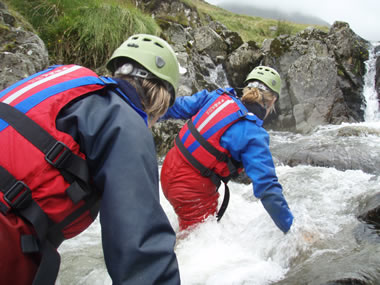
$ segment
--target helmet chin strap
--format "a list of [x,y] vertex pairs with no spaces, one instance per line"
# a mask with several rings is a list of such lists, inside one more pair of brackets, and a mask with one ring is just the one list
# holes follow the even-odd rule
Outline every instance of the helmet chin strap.
[[134,82],[135,84],[136,90],[140,98],[143,98],[144,94],[143,88],[142,87],[140,83],[140,81],[138,77],[133,77]]
[[262,102],[264,108],[267,109],[263,94],[259,91],[261,96]]

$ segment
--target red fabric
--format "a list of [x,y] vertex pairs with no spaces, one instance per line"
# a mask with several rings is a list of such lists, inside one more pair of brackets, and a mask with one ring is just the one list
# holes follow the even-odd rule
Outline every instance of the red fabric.
[[24,285],[32,283],[39,264],[40,258],[39,254],[24,254],[21,250],[20,234],[28,234],[32,233],[31,229],[19,218],[10,213],[6,217],[0,213],[0,250],[1,254],[0,263],[0,284]]
[[[218,96],[212,104],[207,104],[195,115],[191,119],[195,127],[201,135],[207,135],[207,142],[211,144],[216,149],[230,157],[229,151],[220,145],[220,138],[229,127],[238,120],[240,119],[240,108],[234,100],[227,94],[222,95]],[[193,157],[199,161],[203,165],[222,177],[227,177],[231,174],[228,168],[227,163],[216,159],[214,155],[207,151],[202,144],[194,144],[195,141],[197,141],[190,131],[186,123],[180,131],[179,137],[186,148],[192,147],[191,153]],[[186,158],[181,154],[184,159]]]
[[167,154],[161,170],[161,182],[163,193],[173,207],[178,217],[180,230],[183,230],[191,226],[201,222],[210,215],[214,215],[217,211],[217,207],[219,194],[216,190],[216,187],[209,178],[204,177],[181,157],[178,149],[174,147]]
[[[58,223],[77,209],[83,206],[84,202],[73,203],[65,191],[69,185],[57,169],[46,162],[45,155],[28,141],[12,127],[8,127],[0,132],[0,164],[18,180],[22,181],[32,189],[32,197],[53,222]],[[98,77],[95,73],[89,69],[74,65],[63,65],[24,82],[4,95],[0,101],[6,100],[19,92],[19,97],[9,104],[13,106],[31,99],[39,101],[38,92],[45,89],[50,88],[57,92],[30,109],[26,114],[57,140],[64,143],[73,153],[85,159],[85,155],[81,153],[79,144],[69,135],[58,130],[55,125],[56,118],[61,109],[74,99],[105,87],[99,84],[88,84],[88,77]],[[70,238],[77,235],[87,228],[92,223],[91,212],[87,212],[63,229],[64,238]],[[83,86],[68,88],[60,93],[61,88],[71,80],[75,80],[83,79]],[[0,193],[0,202],[6,203]]]
[[[6,127],[0,134],[0,164],[18,180],[22,181],[32,189],[32,197],[48,216],[53,221],[58,223],[84,204],[83,200],[75,205],[65,191],[69,185],[64,179],[58,170],[46,162],[45,155],[11,127]],[[8,92],[0,101],[11,100],[9,104],[14,106],[32,98],[29,104],[38,98],[39,91],[51,88],[57,93],[43,100],[29,110],[26,103],[27,115],[37,123],[56,139],[62,142],[77,155],[85,159],[85,155],[80,152],[80,147],[71,136],[56,129],[55,123],[57,115],[63,107],[73,100],[90,92],[104,88],[99,84],[89,84],[85,80],[82,86],[68,89],[59,93],[60,84],[71,80],[93,76],[98,76],[94,72],[86,68],[71,65],[56,68],[28,80]],[[5,216],[0,213],[0,284],[24,285],[32,283],[40,261],[40,254],[36,253],[30,254],[24,254],[21,249],[21,235],[34,233],[32,227],[11,212]],[[78,234],[88,227],[92,221],[89,210],[63,230],[64,238],[70,238]],[[0,202],[6,204],[2,193],[0,193]]]

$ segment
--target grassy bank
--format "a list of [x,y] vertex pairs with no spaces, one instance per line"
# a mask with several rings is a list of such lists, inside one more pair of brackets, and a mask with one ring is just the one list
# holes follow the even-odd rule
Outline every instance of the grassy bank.
[[158,35],[160,33],[160,29],[153,19],[125,1],[118,0],[6,0],[6,5],[22,14],[31,24],[45,43],[48,49],[51,62],[56,64],[63,63],[74,63],[83,65],[92,68],[96,68],[104,64],[114,50],[129,36],[136,33],[146,33]]
[[193,0],[192,2],[199,12],[210,15],[214,19],[224,24],[229,29],[233,31],[238,32],[244,41],[254,40],[259,46],[266,39],[275,37],[284,34],[293,35],[303,30],[309,26],[313,26],[324,31],[328,31],[328,27],[315,25],[299,24],[287,21],[278,20],[242,15],[233,13],[226,10],[209,4],[201,0]]
[[[103,66],[114,50],[129,36],[136,33],[146,33],[159,35],[161,31],[159,26],[150,14],[145,14],[133,4],[133,0],[6,0],[2,0],[12,9],[24,16],[37,32],[48,48],[51,63],[60,64],[75,63],[96,69]],[[253,40],[260,46],[265,38],[273,38],[282,34],[294,34],[305,29],[308,25],[297,24],[289,22],[242,15],[233,13],[207,3],[201,0],[181,0],[198,11],[201,19],[209,19],[206,14],[225,25],[231,30],[240,34],[244,41]],[[327,31],[327,27],[316,27]],[[206,20],[203,24],[207,25]]]

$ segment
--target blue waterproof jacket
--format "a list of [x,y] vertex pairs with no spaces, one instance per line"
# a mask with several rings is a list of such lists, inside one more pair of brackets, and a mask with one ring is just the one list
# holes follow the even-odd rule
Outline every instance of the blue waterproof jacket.
[[[278,181],[272,156],[269,147],[269,136],[266,130],[262,126],[263,121],[251,113],[250,114],[241,101],[236,99],[241,108],[249,114],[243,119],[238,121],[228,128],[222,136],[220,142],[221,146],[228,150],[232,157],[237,161],[242,162],[246,173],[252,181],[254,195],[261,200],[264,207],[280,230],[286,233],[291,227],[293,220],[293,216],[283,195],[281,185]],[[222,90],[221,89],[210,92],[205,89],[191,96],[186,96],[177,98],[175,103],[161,119],[175,118],[176,119],[189,119],[194,115],[208,102],[220,94]],[[233,95],[236,95],[233,88],[225,89]]]
[[112,91],[107,91],[102,94],[92,94],[64,108],[56,121],[58,129],[71,135],[79,143],[82,152],[86,155],[92,177],[97,189],[103,193],[100,211],[100,218],[102,233],[102,242],[106,266],[114,284],[170,284],[174,285],[181,284],[176,256],[174,252],[175,234],[159,202],[159,182],[157,162],[153,138],[151,133],[147,126],[147,116],[141,109],[141,104],[135,89],[125,81],[116,79],[126,97],[120,96]]

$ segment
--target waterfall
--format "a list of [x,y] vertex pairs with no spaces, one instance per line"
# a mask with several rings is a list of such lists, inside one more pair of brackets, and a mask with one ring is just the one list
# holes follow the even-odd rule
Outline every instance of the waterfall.
[[380,121],[380,113],[379,106],[380,104],[377,92],[375,87],[376,67],[376,59],[380,54],[380,50],[376,52],[376,47],[380,46],[380,42],[372,45],[369,51],[369,59],[365,62],[366,68],[366,74],[364,77],[364,82],[363,95],[365,99],[365,106],[363,106],[364,110],[365,110],[364,114],[364,118],[366,122],[373,122]]
[[208,80],[214,84],[219,87],[223,87],[230,86],[226,75],[222,65],[221,63],[214,68],[209,70],[210,75],[207,78]]

